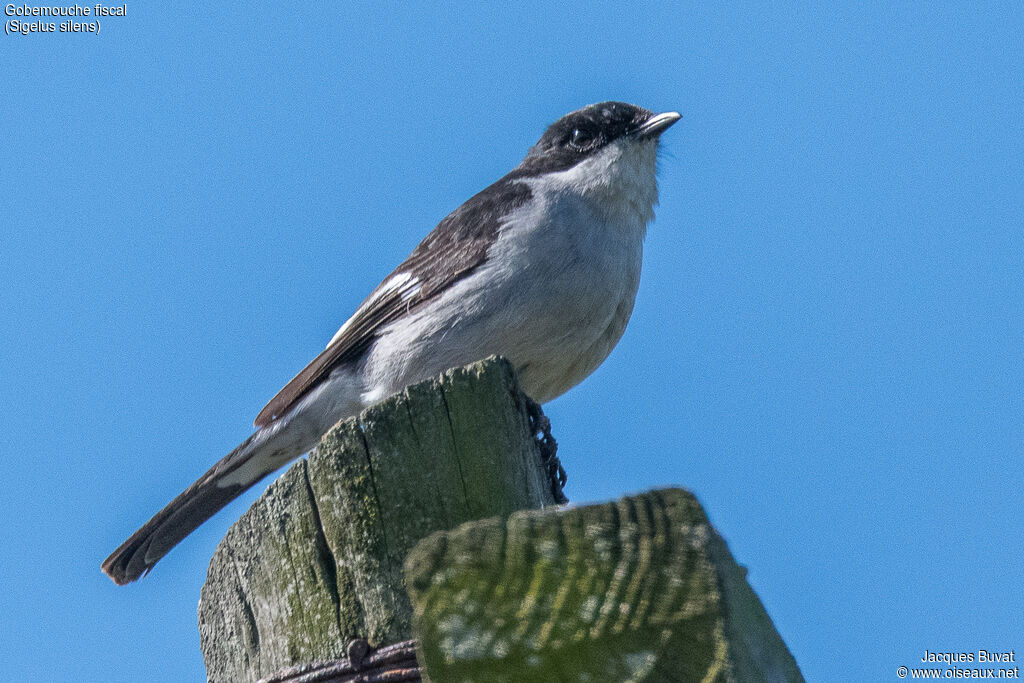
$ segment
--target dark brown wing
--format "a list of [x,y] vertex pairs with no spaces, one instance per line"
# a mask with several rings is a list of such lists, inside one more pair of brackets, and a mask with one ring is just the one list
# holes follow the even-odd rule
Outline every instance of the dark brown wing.
[[497,236],[503,217],[526,202],[531,195],[528,186],[516,180],[513,172],[476,195],[446,217],[386,279],[372,292],[319,355],[297,375],[264,407],[255,420],[256,427],[264,427],[288,411],[293,405],[341,363],[357,361],[367,352],[384,326],[408,314],[470,273],[486,260],[488,250]]

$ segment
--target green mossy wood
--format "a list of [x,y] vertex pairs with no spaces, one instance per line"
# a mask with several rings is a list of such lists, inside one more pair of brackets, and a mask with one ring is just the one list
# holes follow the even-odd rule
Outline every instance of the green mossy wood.
[[489,359],[409,388],[331,429],[308,459],[299,461],[269,488],[227,533],[212,559],[198,609],[201,646],[210,681],[252,681],[292,665],[342,657],[350,640],[363,637],[374,647],[411,638],[411,609],[405,588],[403,563],[408,552],[424,536],[469,521],[554,504],[550,486],[524,400],[510,365],[502,359]]
[[715,533],[694,496],[684,491],[670,488],[604,504],[563,511],[528,512],[469,523],[453,531],[435,534],[418,544],[405,562],[421,663],[434,683],[548,681],[556,682],[683,681],[791,682],[803,680],[796,664],[721,538]]

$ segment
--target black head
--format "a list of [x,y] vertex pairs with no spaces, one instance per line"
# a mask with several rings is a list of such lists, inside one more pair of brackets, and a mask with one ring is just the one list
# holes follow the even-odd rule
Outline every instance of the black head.
[[542,173],[567,169],[615,141],[629,137],[640,139],[655,138],[681,117],[677,113],[656,114],[649,110],[627,103],[610,101],[590,105],[566,115],[551,125],[537,143],[533,146],[520,166],[521,170],[532,173]]

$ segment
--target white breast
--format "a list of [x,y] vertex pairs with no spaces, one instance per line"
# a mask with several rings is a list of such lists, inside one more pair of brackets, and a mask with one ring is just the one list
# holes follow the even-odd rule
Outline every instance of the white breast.
[[551,400],[579,383],[606,358],[623,333],[631,313],[640,278],[643,239],[657,198],[654,142],[627,141],[613,145],[567,171],[525,180],[532,190],[532,199],[507,219],[483,266],[409,317],[392,324],[374,346],[365,364],[366,400],[370,402],[446,369],[496,354],[507,356],[517,367],[524,391],[540,403]]

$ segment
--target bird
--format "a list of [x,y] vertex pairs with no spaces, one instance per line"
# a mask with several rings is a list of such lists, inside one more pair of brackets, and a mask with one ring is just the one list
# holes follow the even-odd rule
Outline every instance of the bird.
[[235,498],[286,463],[309,451],[334,424],[413,384],[494,354],[506,357],[515,366],[522,391],[538,403],[546,403],[577,385],[604,361],[623,334],[632,312],[640,279],[644,239],[658,199],[657,160],[661,134],[681,118],[677,112],[658,113],[624,102],[607,101],[586,106],[563,116],[549,126],[516,167],[448,214],[386,278],[372,291],[319,354],[271,399],[255,418],[256,431],[138,529],[102,563],[102,571],[121,586],[143,577],[178,543]]

